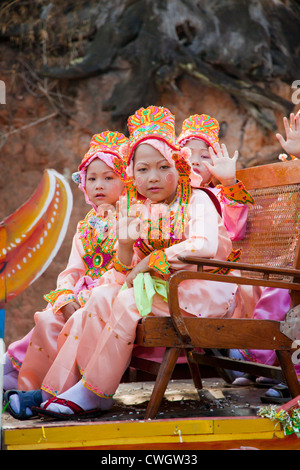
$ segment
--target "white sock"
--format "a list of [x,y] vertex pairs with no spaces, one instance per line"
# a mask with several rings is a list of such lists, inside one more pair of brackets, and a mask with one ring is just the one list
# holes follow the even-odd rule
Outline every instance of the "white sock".
[[[80,379],[80,381],[68,390],[57,396],[57,398],[60,398],[71,401],[79,406],[86,411],[96,408],[103,410],[109,410],[113,405],[113,398],[108,399],[100,397],[91,391],[84,387],[83,383]],[[51,403],[46,409],[57,413],[72,414],[74,413],[68,406],[60,405],[56,403]],[[45,402],[41,404],[41,408],[45,407]]]

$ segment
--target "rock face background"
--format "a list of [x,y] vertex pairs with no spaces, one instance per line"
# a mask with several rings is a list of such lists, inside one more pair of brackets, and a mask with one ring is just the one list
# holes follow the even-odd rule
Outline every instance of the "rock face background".
[[225,142],[231,154],[239,149],[239,168],[277,161],[281,148],[275,136],[276,131],[283,133],[282,117],[298,109],[297,82],[300,77],[300,7],[298,1],[256,0],[160,0],[90,0],[55,2],[46,1],[20,2],[2,2],[0,9],[0,78],[6,84],[6,104],[0,104],[0,220],[15,211],[34,191],[41,179],[44,169],[53,168],[66,176],[73,188],[74,204],[69,229],[59,253],[47,271],[31,286],[14,300],[6,304],[6,345],[24,335],[34,324],[34,312],[45,308],[44,294],[55,288],[57,275],[66,265],[76,224],[89,211],[82,194],[71,180],[71,173],[76,170],[93,134],[108,129],[126,132],[127,117],[140,107],[154,104],[168,107],[176,115],[176,130],[180,131],[182,122],[188,115],[206,113],[218,118],[221,127],[220,140]]

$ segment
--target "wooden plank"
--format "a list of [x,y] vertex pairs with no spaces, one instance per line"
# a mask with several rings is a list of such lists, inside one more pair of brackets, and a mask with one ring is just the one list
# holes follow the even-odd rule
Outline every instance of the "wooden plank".
[[284,432],[271,420],[254,417],[247,418],[212,418],[162,420],[139,422],[121,422],[94,424],[79,424],[71,426],[61,426],[46,424],[37,429],[24,429],[4,430],[4,437],[5,445],[8,450],[24,450],[78,448],[101,448],[128,447],[136,448],[164,444],[165,448],[175,445],[194,444],[196,448],[203,444],[242,441],[253,441],[279,439],[284,439]]
[[[279,331],[280,322],[269,320],[233,319],[184,318],[184,322],[189,332],[194,347],[211,348],[225,348],[244,349],[245,338],[247,335],[247,347],[251,349],[289,349],[291,340]],[[189,346],[182,343],[177,335],[171,318],[148,317],[139,324],[137,330],[137,343],[140,345],[154,347],[184,347]],[[264,334],[267,330],[269,335]]]
[[107,444],[111,445],[115,442],[121,444],[125,442],[129,443],[142,442],[163,442],[167,442],[178,441],[178,426],[180,426],[181,433],[185,435],[200,435],[211,434],[213,431],[213,421],[210,419],[192,419],[188,420],[168,420],[124,422],[118,421],[112,423],[90,424],[85,424],[69,426],[62,426],[44,425],[39,428],[4,430],[4,445],[8,448],[13,449],[20,448],[24,449],[51,448],[55,448],[67,445],[81,447]]
[[184,263],[192,264],[196,265],[200,267],[202,266],[221,267],[233,269],[237,269],[241,271],[250,271],[264,273],[271,275],[277,274],[283,276],[299,276],[299,269],[286,268],[282,267],[275,267],[258,265],[254,265],[247,263],[234,262],[234,263],[226,261],[211,259],[207,259],[195,256],[185,256],[187,257],[178,256],[178,259]]
[[280,186],[288,184],[296,184],[300,182],[300,160],[293,160],[295,161],[283,162],[279,162],[274,164],[270,164],[243,169],[237,171],[237,179],[243,182],[247,190],[256,189],[260,189],[270,187],[270,182],[272,179],[272,186]]
[[281,382],[285,380],[284,376],[280,367],[274,366],[269,366],[266,368],[265,364],[253,363],[249,361],[238,360],[231,359],[227,357],[215,356],[210,356],[195,352],[190,352],[189,357],[190,361],[195,363],[222,369],[240,371],[259,376],[263,376],[271,378],[277,380]]

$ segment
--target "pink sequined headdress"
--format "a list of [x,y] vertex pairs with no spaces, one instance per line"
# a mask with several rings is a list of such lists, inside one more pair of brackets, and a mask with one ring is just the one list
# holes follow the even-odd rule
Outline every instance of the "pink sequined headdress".
[[215,145],[219,140],[219,124],[217,120],[211,117],[206,114],[199,115],[195,114],[184,120],[182,127],[182,129],[177,141],[180,147],[184,146],[188,140],[193,139],[199,139],[204,141],[215,150]]
[[178,197],[180,202],[178,206],[178,217],[175,218],[180,226],[180,230],[184,230],[185,213],[190,197],[191,192],[190,179],[190,165],[188,161],[189,154],[189,149],[181,149],[176,141],[175,126],[175,120],[174,116],[167,108],[155,106],[151,106],[137,110],[134,115],[130,116],[128,120],[129,140],[128,144],[121,147],[121,153],[127,157],[127,167],[126,172],[128,177],[126,186],[128,199],[128,208],[133,199],[138,200],[140,199],[132,180],[133,172],[133,158],[134,152],[138,145],[145,143],[152,146],[162,154],[170,164],[176,167],[179,176],[178,181]]
[[159,140],[169,145],[173,150],[178,151],[179,149],[176,139],[175,132],[175,120],[174,116],[167,108],[154,106],[150,106],[146,108],[141,108],[135,112],[136,113],[128,118],[129,141],[128,163],[130,162],[137,145],[146,140],[153,139]]
[[167,108],[155,106],[151,106],[137,110],[134,115],[130,116],[128,120],[129,140],[127,146],[122,146],[121,152],[127,155],[127,175],[132,178],[133,172],[133,159],[134,152],[138,145],[144,143],[151,145],[159,151],[167,159],[170,164],[174,165],[175,161],[174,156],[177,155],[177,160],[181,158],[187,158],[184,151],[181,151],[176,139],[175,128],[175,117]]
[[78,171],[72,174],[72,180],[78,184],[80,189],[84,192],[87,203],[93,205],[88,198],[86,191],[86,176],[87,168],[92,161],[96,158],[100,159],[105,163],[124,181],[126,177],[126,163],[120,154],[120,147],[128,142],[128,139],[122,134],[116,131],[115,132],[109,131],[105,131],[101,133],[96,134],[92,137],[89,150],[84,156],[78,168]]
[[[195,139],[202,140],[211,147],[215,152],[215,146],[219,139],[219,124],[217,120],[205,114],[200,115],[196,114],[184,120],[182,127],[182,129],[177,141],[180,148],[184,148],[188,141]],[[191,168],[190,180],[191,178],[191,184],[193,187],[197,187],[201,186],[202,182],[202,176],[195,173]]]

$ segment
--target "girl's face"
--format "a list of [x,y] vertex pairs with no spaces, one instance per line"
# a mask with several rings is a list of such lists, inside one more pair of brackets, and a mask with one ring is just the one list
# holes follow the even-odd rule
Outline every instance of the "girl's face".
[[104,204],[115,205],[123,191],[124,185],[122,181],[107,164],[98,158],[95,158],[90,164],[87,169],[86,180],[86,190],[89,200],[97,207],[98,207]]
[[178,173],[174,165],[173,167],[158,150],[147,144],[140,144],[135,151],[134,160],[134,182],[139,193],[154,202],[162,202],[171,203],[176,194],[178,181]]
[[203,141],[199,139],[192,139],[186,143],[186,147],[190,148],[191,152],[191,156],[189,160],[191,165],[194,172],[201,175],[202,179],[202,185],[207,184],[211,181],[212,175],[202,162],[205,161],[212,164],[212,161],[208,150],[209,146]]

